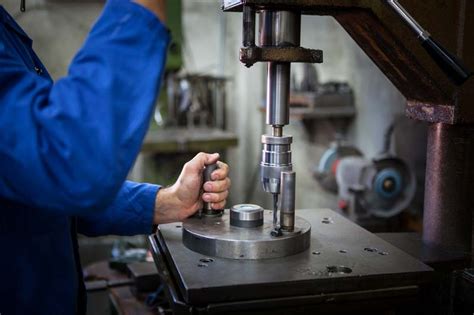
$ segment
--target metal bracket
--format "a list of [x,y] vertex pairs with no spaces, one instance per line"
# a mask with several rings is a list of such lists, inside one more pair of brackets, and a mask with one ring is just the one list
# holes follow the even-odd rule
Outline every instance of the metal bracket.
[[257,62],[277,62],[288,63],[292,62],[309,63],[323,63],[323,54],[322,50],[317,50],[298,47],[264,47],[252,46],[250,47],[243,47],[240,51],[240,61],[248,67],[250,67]]

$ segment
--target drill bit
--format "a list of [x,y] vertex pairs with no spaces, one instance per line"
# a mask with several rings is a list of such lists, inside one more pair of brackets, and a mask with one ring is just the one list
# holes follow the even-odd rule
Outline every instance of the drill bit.
[[270,234],[274,237],[278,237],[283,235],[282,230],[278,223],[278,218],[277,214],[278,208],[278,199],[279,195],[277,194],[273,194],[273,229]]
[[278,218],[277,214],[278,208],[278,194],[273,194],[273,225],[275,229],[277,228]]

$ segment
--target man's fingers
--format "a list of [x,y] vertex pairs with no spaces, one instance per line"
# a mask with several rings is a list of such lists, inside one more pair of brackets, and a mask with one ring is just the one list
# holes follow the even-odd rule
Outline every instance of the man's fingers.
[[218,203],[223,201],[227,198],[229,193],[227,189],[226,191],[225,191],[218,193],[204,193],[202,197],[205,202]]
[[209,181],[204,184],[204,190],[207,192],[214,193],[212,192],[217,193],[222,192],[229,189],[231,184],[231,180],[228,178],[223,179],[225,180]]
[[213,209],[223,209],[225,208],[226,200],[223,201],[218,203],[212,203],[211,206]]
[[228,175],[229,171],[229,167],[226,163],[219,161],[217,163],[219,168],[212,173],[211,176],[212,180],[216,181],[217,180],[221,180],[225,179]]
[[192,172],[201,172],[206,165],[208,165],[216,163],[220,157],[218,153],[210,154],[200,152],[191,160],[185,164],[186,171],[187,170],[188,170]]

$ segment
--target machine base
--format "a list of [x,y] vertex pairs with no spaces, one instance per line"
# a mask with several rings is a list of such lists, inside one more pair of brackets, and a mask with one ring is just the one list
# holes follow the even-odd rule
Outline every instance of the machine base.
[[378,292],[384,292],[393,298],[393,292],[403,292],[405,298],[417,296],[420,286],[428,283],[433,278],[433,270],[421,262],[334,212],[326,209],[297,210],[297,214],[312,225],[311,248],[298,254],[281,258],[254,260],[227,259],[200,254],[189,249],[183,243],[182,223],[160,225],[157,234],[150,237],[154,255],[162,281],[166,284],[175,305],[181,305],[187,308],[203,307],[207,309],[213,305],[244,305],[246,301],[264,301],[269,308],[274,308],[271,300],[288,298],[299,300],[304,297],[317,296],[325,301],[328,296],[345,296],[350,293],[351,301],[375,300]]
[[310,245],[311,225],[304,219],[297,217],[295,219],[295,228],[294,232],[284,234],[276,237],[271,235],[273,228],[272,211],[264,210],[264,222],[262,226],[251,228],[233,227],[230,223],[229,210],[225,210],[223,216],[217,217],[193,217],[183,222],[183,242],[186,247],[198,253],[208,256],[235,259],[263,259],[284,257],[296,254],[304,251],[308,249]]

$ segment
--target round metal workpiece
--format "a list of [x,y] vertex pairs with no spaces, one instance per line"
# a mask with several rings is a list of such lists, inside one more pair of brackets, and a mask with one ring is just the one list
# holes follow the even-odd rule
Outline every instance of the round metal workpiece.
[[273,224],[272,211],[265,210],[263,226],[251,228],[243,228],[230,225],[230,210],[225,210],[224,215],[220,217],[193,217],[188,219],[183,222],[183,242],[186,247],[194,251],[206,256],[234,259],[246,259],[250,260],[285,257],[305,251],[310,247],[310,240],[311,226],[307,221],[299,217],[295,217],[295,227],[294,232],[288,233],[284,232],[281,236],[272,236]]
[[264,213],[263,208],[257,205],[249,204],[241,204],[233,206],[230,210],[230,223],[232,226],[244,228],[251,228],[261,226],[263,225]]

